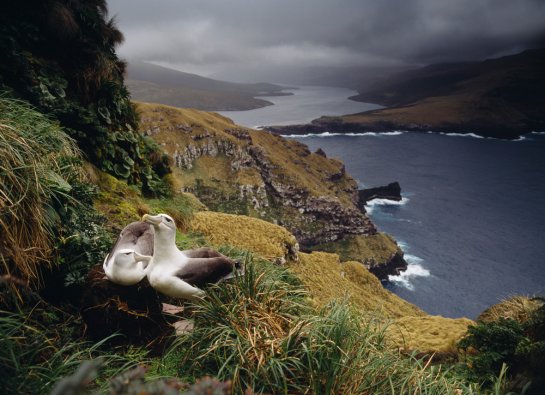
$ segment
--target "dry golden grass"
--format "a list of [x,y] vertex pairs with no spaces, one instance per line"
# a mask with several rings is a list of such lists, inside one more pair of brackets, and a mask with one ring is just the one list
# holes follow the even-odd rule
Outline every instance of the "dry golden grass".
[[[180,150],[189,144],[199,145],[211,138],[217,141],[228,141],[242,148],[247,147],[251,142],[237,138],[225,131],[235,129],[249,133],[254,146],[258,146],[271,164],[271,170],[276,176],[281,177],[284,183],[288,183],[308,191],[311,196],[328,196],[340,199],[343,204],[352,205],[354,196],[346,193],[346,189],[356,189],[356,182],[350,177],[346,176],[330,180],[344,171],[342,162],[311,153],[305,145],[298,142],[265,132],[249,129],[236,125],[229,119],[218,114],[190,109],[184,109],[150,103],[136,103],[141,119],[140,132],[153,131],[151,137],[159,143],[168,154],[172,155],[176,150]],[[259,172],[242,170],[232,172],[230,163],[220,163],[219,156],[214,158],[218,163],[204,162],[202,157],[195,162],[195,168],[189,171],[175,172],[175,176],[181,179],[181,185],[191,185],[197,177],[206,185],[215,180],[238,184],[263,185],[263,180]]]
[[488,308],[479,315],[476,321],[487,322],[491,322],[499,320],[500,318],[509,319],[513,319],[521,323],[527,321],[535,310],[540,307],[544,302],[524,296],[514,296],[503,301]]
[[189,225],[190,230],[203,234],[213,246],[228,245],[248,250],[264,258],[274,261],[281,259],[288,259],[298,249],[296,240],[294,236],[284,228],[259,219],[244,216],[212,212],[200,212],[195,214]]
[[314,252],[310,254],[300,253],[298,262],[289,263],[289,269],[300,278],[308,289],[310,294],[319,306],[324,306],[332,300],[347,297],[350,304],[360,312],[372,312],[379,316],[387,318],[396,318],[410,315],[422,317],[425,313],[417,307],[402,299],[384,288],[378,279],[373,275],[359,262],[340,263],[339,255],[321,252]]
[[373,235],[352,235],[344,237],[342,240],[320,245],[313,247],[313,250],[320,251],[333,252],[338,253],[342,261],[350,261],[352,260],[367,263],[383,263],[389,260],[398,252],[399,248],[392,237],[384,233],[379,232]]
[[455,319],[438,316],[423,316],[421,317],[403,317],[396,320],[387,328],[387,339],[394,345],[404,350],[411,351],[453,353],[457,353],[456,344],[466,333],[469,326],[475,323],[471,320],[466,318],[459,318]]

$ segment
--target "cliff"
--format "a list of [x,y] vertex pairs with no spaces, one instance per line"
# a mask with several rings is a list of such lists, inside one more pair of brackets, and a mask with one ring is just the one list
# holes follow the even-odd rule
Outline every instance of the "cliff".
[[[295,236],[302,250],[310,250],[322,245],[340,245],[348,238],[355,238],[360,240],[356,247],[367,244],[377,232],[375,226],[358,206],[359,199],[357,183],[346,171],[343,163],[319,153],[311,153],[305,145],[267,132],[244,128],[236,125],[229,119],[214,113],[208,113],[190,109],[181,109],[157,104],[139,103],[137,107],[140,115],[140,131],[154,139],[172,159],[175,188],[179,191],[192,193],[211,210],[255,217],[284,226]],[[368,250],[353,248],[352,260],[357,260],[365,264],[382,279],[406,266],[402,253],[392,239],[388,237],[382,246],[389,251],[379,259],[369,256]]]

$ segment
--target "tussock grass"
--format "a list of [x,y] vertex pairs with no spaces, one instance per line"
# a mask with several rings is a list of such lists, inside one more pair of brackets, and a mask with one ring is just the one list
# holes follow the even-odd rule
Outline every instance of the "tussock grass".
[[295,254],[298,249],[298,245],[294,236],[283,227],[258,219],[244,216],[211,212],[198,212],[194,216],[189,225],[190,230],[203,234],[213,246],[229,245],[248,250],[264,258],[272,261],[281,260],[289,260],[295,258]]
[[468,327],[474,324],[472,320],[465,318],[459,318],[455,319],[438,316],[427,316],[423,317],[405,317],[397,319],[389,326],[387,331],[388,339],[393,344],[403,350],[426,352],[434,352],[447,353],[452,355],[456,355],[458,351],[456,345],[459,340],[466,335]]
[[317,312],[304,302],[305,293],[286,269],[263,262],[258,264],[246,261],[246,275],[230,283],[217,284],[209,289],[207,298],[195,306],[195,329],[190,333],[177,339],[167,356],[169,360],[179,358],[179,375],[192,378],[211,373],[221,380],[232,379],[234,393],[241,393],[249,389],[259,393],[370,394],[384,393],[401,394],[452,394],[471,393],[472,389],[452,374],[413,357],[405,357],[389,349],[384,340],[384,330],[374,323],[366,323],[343,302],[333,302]]
[[499,303],[488,308],[479,315],[477,321],[486,323],[491,322],[498,321],[501,319],[513,319],[521,323],[528,321],[539,307],[543,305],[543,300],[531,298],[524,296],[513,296],[515,297],[508,298]]
[[129,350],[124,353],[107,352],[103,350],[103,345],[108,339],[93,344],[79,340],[67,340],[62,338],[66,324],[48,326],[41,323],[33,316],[34,312],[27,315],[0,311],[0,372],[0,392],[4,394],[47,394],[57,381],[75,371],[82,361],[99,358],[106,367],[99,378],[99,383],[106,383],[106,379],[117,375],[126,370],[146,361],[145,353],[140,350]]
[[80,154],[74,142],[56,125],[49,119],[28,105],[21,101],[0,97],[0,263],[3,273],[19,277],[28,284],[38,287],[40,278],[38,266],[50,267],[49,256],[51,251],[56,215],[53,207],[56,196],[69,192],[71,188],[67,180],[73,177],[79,178],[84,175],[77,163]]
[[384,263],[391,259],[399,250],[399,248],[391,236],[381,232],[371,235],[350,235],[345,237],[341,240],[312,247],[312,250],[338,253],[342,261],[358,261],[370,264],[375,263]]
[[372,274],[359,262],[353,262],[341,263],[338,255],[324,252],[314,252],[310,254],[299,253],[299,262],[290,263],[289,269],[298,276],[308,289],[311,295],[319,306],[324,306],[333,300],[346,297],[348,302],[356,309],[363,313],[371,313],[380,315],[387,319],[408,316],[422,316],[426,314],[417,307],[402,299],[384,288],[378,279]]

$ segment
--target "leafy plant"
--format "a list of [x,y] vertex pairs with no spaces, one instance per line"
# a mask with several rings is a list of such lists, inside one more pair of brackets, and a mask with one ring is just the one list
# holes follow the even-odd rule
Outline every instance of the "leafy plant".
[[9,91],[11,95],[27,100],[43,112],[51,114],[77,143],[89,160],[100,168],[141,188],[144,193],[150,196],[163,196],[170,193],[169,185],[161,178],[170,171],[169,159],[162,154],[158,146],[152,144],[137,132],[138,121],[136,112],[123,81],[125,63],[118,58],[114,47],[124,39],[113,18],[107,19],[107,6],[105,1],[73,2],[47,0],[28,3],[11,2],[4,7],[0,16],[0,51],[3,55],[3,60],[0,64],[0,90]]
[[458,346],[466,351],[466,358],[471,378],[489,384],[493,383],[496,377],[502,370],[504,365],[508,367],[507,378],[513,380],[518,377],[511,385],[520,390],[521,383],[535,391],[545,384],[542,375],[542,369],[545,364],[545,306],[541,299],[539,307],[524,315],[525,319],[521,321],[501,317],[496,320],[480,322],[468,329],[468,334],[459,342]]

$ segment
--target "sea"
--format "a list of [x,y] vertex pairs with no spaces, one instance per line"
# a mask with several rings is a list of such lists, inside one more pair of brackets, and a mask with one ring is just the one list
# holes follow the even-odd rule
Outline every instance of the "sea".
[[[390,276],[383,286],[432,315],[475,318],[487,307],[513,295],[545,295],[545,133],[533,132],[513,141],[479,137],[474,132],[466,135],[394,131],[386,133],[325,133],[321,135],[289,136],[309,146],[312,151],[322,148],[328,156],[338,158],[346,164],[347,171],[357,180],[361,188],[379,186],[398,181],[402,187],[402,202],[375,200],[368,204],[367,211],[379,230],[391,234],[404,252],[409,268],[399,276]],[[347,100],[357,93],[348,89],[321,87],[299,87],[292,96],[266,98],[271,102],[279,101],[279,107],[271,106],[260,109],[236,113],[235,122],[250,127],[307,122],[320,116],[365,111],[355,107],[372,109],[380,106]],[[289,108],[286,118],[282,119],[282,108]]]

